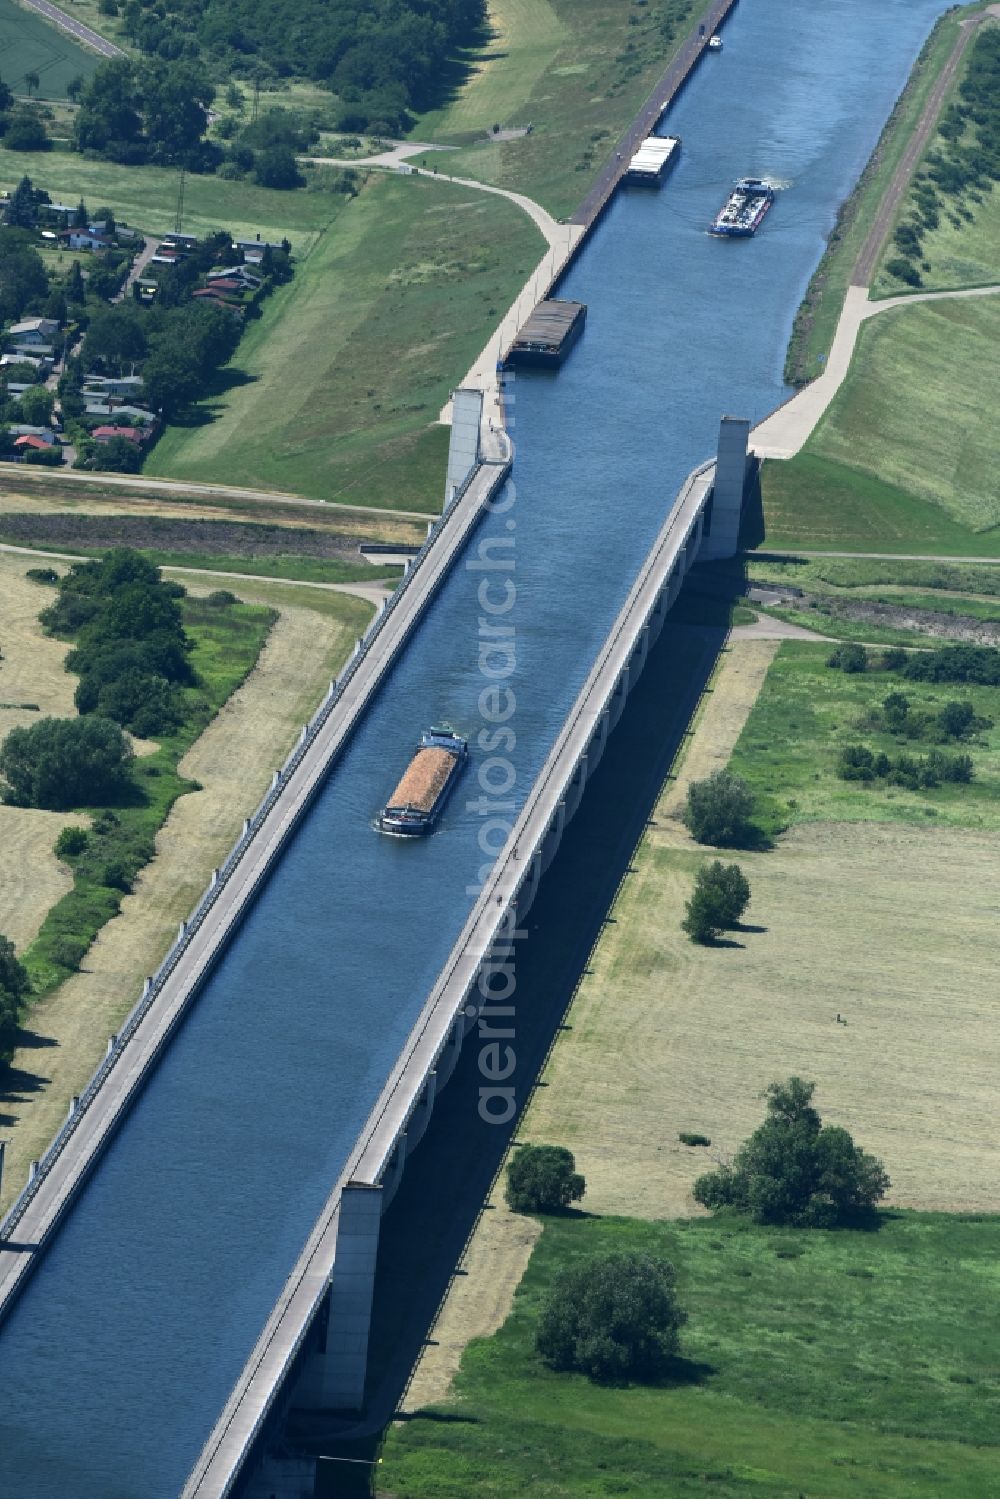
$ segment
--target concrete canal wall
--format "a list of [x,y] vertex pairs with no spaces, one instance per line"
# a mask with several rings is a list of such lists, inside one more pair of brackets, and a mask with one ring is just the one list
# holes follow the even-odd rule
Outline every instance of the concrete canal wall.
[[570,712],[512,832],[416,1022],[307,1243],[184,1490],[183,1499],[222,1499],[231,1493],[262,1426],[323,1310],[328,1310],[319,1346],[302,1364],[292,1403],[301,1409],[359,1409],[363,1401],[379,1220],[398,1186],[409,1154],[423,1136],[438,1093],[451,1076],[466,1038],[475,1032],[496,1050],[491,1107],[504,1108],[502,1032],[484,1026],[489,1004],[499,1013],[489,975],[501,971],[567,825],[579,807],[588,779],[596,768],[690,566],[699,557],[733,555],[737,549],[747,458],[748,421],[723,417],[717,461],[704,464],[687,478]]
[[405,577],[359,641],[352,659],[330,690],[283,767],[274,772],[272,786],[188,920],[182,923],[175,943],[157,973],[147,981],[142,995],[120,1033],[109,1040],[107,1055],[40,1162],[33,1163],[28,1183],[0,1225],[0,1321],[4,1316],[109,1140],[117,1129],[350,736],[488,505],[508,477],[514,453],[506,434],[494,433],[490,452],[470,470],[447,510],[431,527],[423,549],[408,565]]

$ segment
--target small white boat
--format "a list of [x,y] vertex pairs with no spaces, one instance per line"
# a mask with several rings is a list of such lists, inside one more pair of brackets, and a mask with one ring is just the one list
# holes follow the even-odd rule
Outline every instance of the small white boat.
[[723,41],[720,35],[714,33],[710,38],[707,44],[708,49],[714,51],[721,51],[723,47]]

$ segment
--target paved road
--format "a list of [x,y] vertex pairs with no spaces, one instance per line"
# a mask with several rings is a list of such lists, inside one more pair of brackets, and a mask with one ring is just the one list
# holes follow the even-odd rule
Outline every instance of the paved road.
[[159,236],[145,236],[143,249],[134,261],[127,277],[120,290],[111,300],[115,303],[120,303],[131,296],[133,283],[142,275],[159,246]]
[[980,15],[960,23],[960,31],[953,50],[933,88],[902,158],[885,193],[875,221],[860,251],[851,276],[851,285],[865,287],[869,285],[885,241],[893,225],[902,199],[936,125],[947,94],[963,56],[979,24],[988,16],[1000,16],[1000,3],[991,6]]
[[899,296],[871,303],[865,286],[852,285],[848,288],[832,346],[823,373],[753,429],[750,435],[750,444],[759,457],[785,459],[796,456],[812,433],[842,384],[850,366],[861,325],[869,319],[891,309],[916,303],[1000,294],[1000,285],[953,291],[930,292]]
[[48,0],[23,0],[24,4],[38,13],[83,44],[106,58],[124,57],[129,54],[88,26],[72,17]]

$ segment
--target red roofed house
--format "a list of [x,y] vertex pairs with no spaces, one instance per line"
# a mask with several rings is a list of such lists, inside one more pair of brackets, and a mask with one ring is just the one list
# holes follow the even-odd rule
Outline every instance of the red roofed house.
[[94,429],[91,434],[95,441],[104,444],[117,437],[124,438],[134,443],[140,444],[144,442],[150,434],[148,429],[142,429],[134,427],[102,425]]
[[22,435],[14,440],[13,448],[23,451],[29,448],[41,451],[49,451],[55,444],[51,441],[47,441],[41,437],[34,435]]

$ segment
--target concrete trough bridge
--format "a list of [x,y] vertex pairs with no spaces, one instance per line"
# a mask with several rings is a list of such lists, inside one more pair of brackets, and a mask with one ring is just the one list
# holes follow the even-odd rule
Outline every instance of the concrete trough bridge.
[[[360,1134],[184,1489],[184,1499],[222,1499],[238,1487],[248,1458],[262,1460],[258,1438],[278,1400],[306,1410],[357,1411],[362,1408],[380,1219],[428,1122],[436,1099],[456,1065],[465,1035],[479,1027],[484,1006],[479,978],[503,963],[572,816],[693,561],[732,555],[736,548],[747,467],[748,422],[723,418],[718,463],[705,463],[688,477],[575,701],[507,841]],[[10,1308],[255,897],[405,641],[509,473],[513,451],[505,433],[490,429],[462,481],[449,483],[450,504],[398,592],[395,607],[379,616],[298,744],[195,911],[119,1036],[110,1040],[107,1057],[0,1228],[0,1318]],[[259,1493],[312,1493],[300,1464],[279,1470],[267,1459]],[[454,448],[469,442],[466,422],[458,427]],[[469,462],[453,452],[452,474]]]

